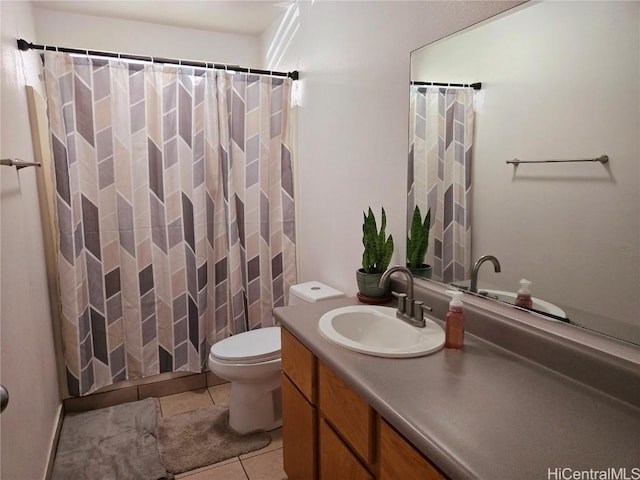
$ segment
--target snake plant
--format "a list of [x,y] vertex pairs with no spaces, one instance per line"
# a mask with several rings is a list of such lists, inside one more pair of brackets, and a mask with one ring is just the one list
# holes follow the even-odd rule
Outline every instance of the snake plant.
[[378,232],[375,216],[370,207],[367,214],[363,213],[363,235],[362,239],[364,247],[362,259],[362,267],[365,273],[383,273],[387,268],[393,254],[394,247],[392,235],[386,236],[386,216],[384,208],[382,208],[381,226]]
[[413,215],[409,234],[407,237],[407,261],[409,268],[420,268],[424,263],[424,259],[427,251],[429,238],[430,220],[430,208],[425,217],[424,221],[422,221],[421,212],[416,204]]

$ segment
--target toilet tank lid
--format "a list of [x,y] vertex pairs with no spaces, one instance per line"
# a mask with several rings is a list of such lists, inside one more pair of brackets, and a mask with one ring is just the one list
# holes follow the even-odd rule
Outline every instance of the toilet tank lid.
[[335,289],[317,281],[312,281],[303,283],[290,286],[290,294],[310,303],[336,298],[344,296],[344,292]]
[[279,357],[281,345],[280,338],[280,327],[265,327],[238,334],[227,338],[216,343],[211,347],[210,353],[217,359],[229,362],[247,363],[259,362],[271,360]]

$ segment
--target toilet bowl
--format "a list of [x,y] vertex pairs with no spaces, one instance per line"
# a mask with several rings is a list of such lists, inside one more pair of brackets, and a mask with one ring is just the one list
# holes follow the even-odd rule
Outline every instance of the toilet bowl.
[[281,425],[280,376],[281,367],[280,348],[280,327],[268,327],[238,334],[218,342],[211,347],[208,363],[210,371],[231,383],[231,396],[229,406],[229,425],[236,432],[242,434],[257,430],[271,430]]
[[[280,327],[266,327],[246,332],[240,333],[215,343],[211,348],[208,363],[210,371],[231,383],[231,396],[229,406],[229,426],[238,433],[243,434],[258,430],[272,430],[282,425],[282,418],[280,372],[281,372]],[[319,282],[307,282],[302,284],[294,285],[290,288],[289,305],[316,302],[341,297],[343,293]]]

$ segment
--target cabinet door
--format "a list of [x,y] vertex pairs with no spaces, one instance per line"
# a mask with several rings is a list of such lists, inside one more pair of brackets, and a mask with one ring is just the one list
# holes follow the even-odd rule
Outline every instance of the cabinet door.
[[329,425],[323,420],[319,420],[320,446],[320,478],[323,480],[341,480],[345,479],[354,480],[373,480],[373,477],[360,462],[356,457],[346,446]]
[[286,329],[282,327],[281,335],[282,369],[312,405],[316,403],[316,357]]
[[283,423],[282,427],[283,443],[283,464],[289,480],[317,480],[317,421],[316,408],[309,403],[283,372],[282,381]]
[[319,399],[318,404],[320,410],[330,423],[348,443],[350,447],[367,465],[372,466],[374,462],[375,451],[374,444],[374,410],[340,378],[321,362],[318,362]]
[[426,480],[445,480],[446,478],[419,452],[391,427],[384,421],[380,419],[379,424],[380,432],[379,453],[380,471],[379,480],[417,479]]

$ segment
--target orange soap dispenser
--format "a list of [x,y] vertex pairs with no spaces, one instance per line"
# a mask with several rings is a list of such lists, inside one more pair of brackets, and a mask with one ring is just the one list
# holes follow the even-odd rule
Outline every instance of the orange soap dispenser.
[[462,300],[463,292],[448,290],[447,292],[452,298],[449,304],[449,310],[446,315],[445,334],[445,348],[460,349],[463,347],[464,341],[464,319],[463,304]]

